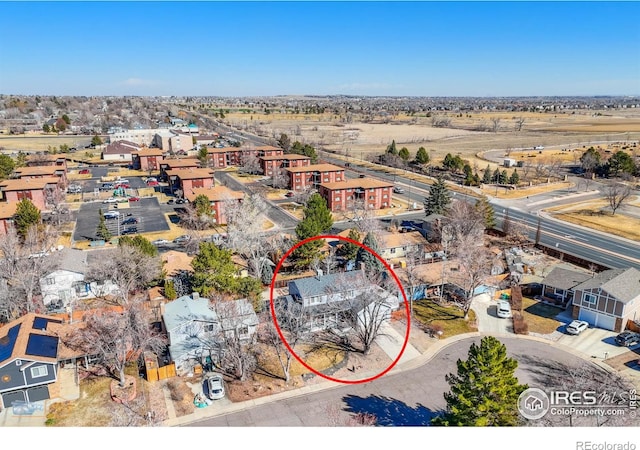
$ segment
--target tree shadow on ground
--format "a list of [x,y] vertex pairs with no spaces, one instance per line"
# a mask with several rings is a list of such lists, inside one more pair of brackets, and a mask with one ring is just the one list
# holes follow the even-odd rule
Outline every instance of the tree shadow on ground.
[[401,401],[392,398],[374,395],[366,397],[361,397],[353,395],[348,395],[342,398],[346,405],[344,410],[355,415],[358,414],[369,414],[376,417],[376,425],[381,426],[429,426],[432,419],[437,416],[442,414],[442,411],[433,411],[420,404],[414,408]]

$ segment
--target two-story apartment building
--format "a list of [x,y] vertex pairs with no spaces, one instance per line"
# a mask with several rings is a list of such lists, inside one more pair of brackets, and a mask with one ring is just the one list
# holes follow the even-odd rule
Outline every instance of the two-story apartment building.
[[179,159],[164,159],[159,162],[160,172],[160,180],[167,181],[167,170],[191,169],[200,168],[200,163],[198,159],[192,158],[183,158]]
[[172,192],[178,189],[182,190],[183,194],[196,188],[210,188],[214,186],[213,170],[208,168],[191,168],[187,169],[174,169],[166,171],[170,188],[171,188]]
[[47,209],[47,200],[46,189],[54,189],[60,185],[60,177],[45,177],[43,178],[11,179],[0,181],[0,191],[2,194],[2,201],[10,203],[14,202],[18,202],[25,198],[29,199],[41,212]]
[[357,202],[361,202],[367,209],[378,209],[389,208],[391,205],[393,184],[389,182],[371,178],[356,178],[339,182],[325,183],[320,184],[318,190],[320,195],[325,199],[330,210],[334,212],[346,210],[351,207]]
[[286,169],[289,181],[289,189],[297,191],[301,191],[310,188],[316,188],[321,183],[329,183],[345,181],[346,179],[343,168],[330,164],[315,164],[298,167],[290,167]]
[[45,166],[27,166],[14,169],[13,176],[20,179],[39,178],[50,178],[59,177],[61,185],[66,185],[67,181],[67,174],[64,166],[50,165]]
[[64,156],[52,154],[48,154],[40,155],[36,154],[34,155],[28,155],[25,162],[27,166],[54,166],[63,167],[66,174],[68,168],[67,163],[66,157]]
[[132,163],[134,169],[146,171],[160,171],[160,163],[164,158],[164,151],[156,148],[144,148],[132,153]]
[[223,148],[207,148],[207,154],[208,162],[210,167],[217,169],[225,168],[231,166],[237,166],[241,164],[243,155],[243,151],[237,147],[225,147]]
[[214,186],[216,187],[202,188],[195,188],[183,191],[185,198],[189,200],[192,204],[199,195],[203,195],[207,197],[211,205],[212,213],[217,224],[226,224],[227,219],[225,209],[226,205],[230,202],[241,202],[244,197],[244,193],[232,190],[224,186]]
[[264,176],[273,176],[276,170],[281,168],[285,169],[287,168],[307,166],[311,164],[311,160],[308,156],[297,154],[279,154],[281,155],[263,156],[260,157],[260,163]]

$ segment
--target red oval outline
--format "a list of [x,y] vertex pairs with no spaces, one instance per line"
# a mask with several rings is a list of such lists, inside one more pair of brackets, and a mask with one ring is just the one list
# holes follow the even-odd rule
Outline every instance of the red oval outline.
[[[399,279],[393,270],[383,258],[373,250],[365,245],[359,242],[349,238],[335,235],[318,235],[303,240],[297,243],[286,252],[275,267],[270,287],[270,307],[272,319],[276,328],[277,332],[288,351],[306,368],[315,374],[325,379],[339,383],[348,384],[359,384],[372,381],[381,377],[390,371],[398,362],[402,356],[405,350],[409,340],[410,328],[410,314],[409,303],[407,299],[406,294]],[[336,239],[346,241],[357,245],[371,253],[382,263],[392,276],[399,287],[403,298],[407,320],[404,342],[398,355],[386,369],[372,377],[360,380],[343,380],[326,375],[310,366],[298,356],[298,355],[290,346],[283,334],[276,317],[273,299],[275,286],[276,277],[283,263],[295,249],[306,243],[321,239]]]

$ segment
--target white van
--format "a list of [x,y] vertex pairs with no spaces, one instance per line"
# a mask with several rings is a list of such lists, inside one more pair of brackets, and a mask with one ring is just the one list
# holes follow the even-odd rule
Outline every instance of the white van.
[[500,318],[511,318],[512,316],[511,308],[509,302],[505,300],[499,300],[497,303],[497,316]]

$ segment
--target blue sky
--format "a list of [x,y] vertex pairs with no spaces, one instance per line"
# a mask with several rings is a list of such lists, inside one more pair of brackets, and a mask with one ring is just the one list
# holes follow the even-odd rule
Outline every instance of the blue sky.
[[446,96],[613,95],[640,95],[640,2],[204,2],[71,2],[0,2],[0,94],[97,95],[197,95],[234,96],[316,94]]

